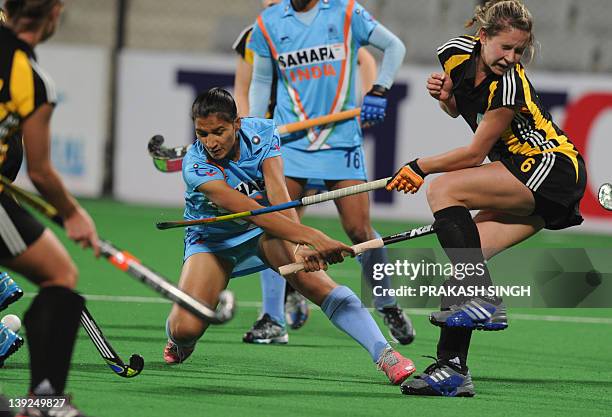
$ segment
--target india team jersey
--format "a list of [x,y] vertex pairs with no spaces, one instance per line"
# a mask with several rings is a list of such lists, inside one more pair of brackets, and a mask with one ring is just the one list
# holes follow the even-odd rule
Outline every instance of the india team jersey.
[[[516,112],[509,128],[505,131],[488,156],[490,160],[497,160],[509,154],[530,156],[558,152],[563,154],[571,160],[578,174],[578,152],[564,132],[554,123],[550,114],[542,105],[537,93],[526,76],[525,70],[520,62],[502,75],[490,74],[478,86],[474,86],[477,61],[480,53],[481,45],[478,38],[465,35],[450,40],[438,48],[438,56],[444,70],[453,80],[453,91],[459,112],[475,132],[485,112],[502,107],[514,108]],[[553,159],[555,155],[548,155]]]
[[[263,161],[268,158],[280,156],[280,141],[278,132],[272,120],[256,118],[243,118],[239,132],[240,156],[238,161],[225,160],[214,160],[210,158],[200,141],[196,141],[187,153],[183,161],[183,178],[186,186],[184,219],[189,220],[201,219],[229,213],[218,207],[202,193],[197,191],[198,187],[210,181],[222,180],[232,188],[256,200],[260,205],[268,205],[262,168]],[[249,222],[239,219],[234,221],[190,227],[186,229],[185,244],[197,242],[204,244],[213,252],[234,247],[263,232],[260,228]]]
[[[365,9],[353,0],[320,0],[316,6],[318,10],[314,20],[308,25],[299,20],[290,4],[290,0],[286,0],[263,11],[258,17],[248,46],[261,57],[272,57],[276,63],[278,81],[277,105],[273,119],[280,125],[347,110],[355,107],[357,54],[359,47],[367,44],[370,35],[377,23]],[[322,129],[310,129],[305,137],[303,131],[292,137],[282,137],[287,147],[315,151],[321,149],[358,146],[363,138],[356,118],[345,122],[333,124]]]

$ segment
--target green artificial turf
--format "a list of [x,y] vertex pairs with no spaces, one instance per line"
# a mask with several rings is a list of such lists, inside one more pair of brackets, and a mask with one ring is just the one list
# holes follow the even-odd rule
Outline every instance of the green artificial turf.
[[[135,379],[122,379],[108,369],[84,331],[80,330],[67,391],[73,394],[77,405],[92,416],[229,416],[238,415],[261,416],[489,416],[612,416],[612,309],[510,309],[510,327],[504,332],[475,333],[470,353],[470,366],[477,392],[474,398],[418,398],[401,395],[398,387],[390,386],[362,348],[330,324],[323,313],[315,309],[306,325],[298,331],[291,331],[289,344],[284,346],[258,346],[241,343],[241,337],[257,317],[260,298],[259,279],[254,276],[232,280],[231,287],[237,296],[239,310],[234,320],[225,325],[211,327],[199,343],[193,356],[184,364],[170,367],[163,362],[162,353],[165,344],[164,323],[170,306],[149,289],[102,260],[93,259],[90,253],[67,243],[80,269],[80,292],[94,296],[88,302],[89,309],[112,345],[126,361],[133,352],[145,357],[145,370]],[[125,205],[105,200],[83,202],[96,220],[100,235],[132,253],[147,265],[176,282],[181,266],[182,230],[158,231],[152,226],[156,220],[180,218],[182,210]],[[439,330],[428,323],[425,310],[409,310],[418,334],[413,345],[398,348],[401,353],[413,359],[421,372],[432,361],[420,355],[434,355]],[[533,247],[612,247],[611,236],[544,232],[522,244]],[[27,346],[9,359],[0,371],[2,389],[7,397],[23,396],[27,391],[29,378]],[[330,268],[332,278],[360,292],[360,267],[354,259]],[[335,238],[346,240],[336,219],[308,218],[307,223],[324,230]],[[13,275],[26,291],[26,297],[2,313],[23,314],[36,290],[19,276]],[[376,228],[383,236],[415,226],[409,223],[376,221]],[[438,247],[434,236],[409,242],[411,247]],[[144,299],[130,299],[125,296],[148,297]]]

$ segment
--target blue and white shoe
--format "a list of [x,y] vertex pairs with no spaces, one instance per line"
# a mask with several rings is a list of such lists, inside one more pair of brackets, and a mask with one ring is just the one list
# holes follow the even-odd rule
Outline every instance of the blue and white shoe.
[[433,396],[460,397],[472,397],[476,394],[469,370],[465,375],[460,372],[460,367],[449,361],[444,361],[431,357],[436,362],[431,365],[421,374],[409,380],[405,380],[401,385],[401,393],[408,395]]
[[15,302],[20,299],[23,295],[23,291],[5,271],[0,274],[0,311],[4,310],[11,304]]
[[441,327],[454,327],[490,331],[505,330],[508,326],[506,306],[502,303],[496,305],[478,298],[473,298],[457,306],[451,306],[449,310],[438,311],[430,314],[429,319],[432,324]]
[[24,341],[21,337],[4,325],[0,323],[0,367],[4,366],[4,361],[11,355],[15,352],[23,345]]

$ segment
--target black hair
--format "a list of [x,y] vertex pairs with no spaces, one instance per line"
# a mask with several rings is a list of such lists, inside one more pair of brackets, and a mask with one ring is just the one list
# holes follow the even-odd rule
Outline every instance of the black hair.
[[21,18],[40,19],[49,14],[53,8],[61,0],[5,0],[4,5],[4,9],[8,18],[14,21]]
[[196,118],[200,117],[204,118],[214,114],[218,117],[228,122],[234,122],[237,118],[237,107],[234,99],[229,92],[224,89],[216,87],[199,94],[192,105],[191,117],[194,122]]

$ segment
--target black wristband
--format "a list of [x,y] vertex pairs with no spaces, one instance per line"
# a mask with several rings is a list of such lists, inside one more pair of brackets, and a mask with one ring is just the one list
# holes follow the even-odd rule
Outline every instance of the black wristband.
[[368,93],[369,94],[375,95],[381,97],[386,97],[388,90],[388,89],[381,85],[375,84]]
[[417,174],[422,178],[424,179],[427,175],[428,174],[424,173],[417,163],[418,159],[418,158],[406,164],[407,165]]

